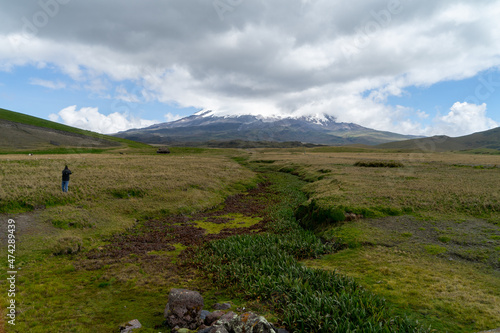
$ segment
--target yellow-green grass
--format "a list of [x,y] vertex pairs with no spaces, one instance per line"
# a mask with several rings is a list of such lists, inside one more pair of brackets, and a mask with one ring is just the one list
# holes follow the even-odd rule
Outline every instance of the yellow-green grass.
[[[253,161],[268,161],[267,165],[299,176],[309,182],[304,189],[315,204],[324,209],[338,208],[346,212],[351,212],[366,215],[361,221],[323,225],[319,222],[321,236],[347,248],[341,252],[306,264],[315,267],[338,270],[342,273],[354,277],[375,293],[384,296],[403,311],[414,312],[439,331],[458,332],[472,332],[500,327],[500,277],[498,271],[498,231],[500,216],[500,157],[491,155],[473,155],[449,153],[419,153],[383,152],[360,148],[328,148],[284,150],[254,150],[252,156]],[[393,224],[385,228],[375,225],[370,218],[397,215],[404,219],[404,214],[412,215],[407,227]],[[356,167],[355,162],[380,162],[385,165],[401,163],[404,167]]]
[[341,273],[354,277],[370,290],[396,304],[400,311],[409,311],[417,313],[420,319],[430,324],[439,331],[448,332],[476,332],[500,326],[500,274],[498,270],[500,256],[496,248],[500,242],[494,238],[500,234],[500,227],[477,219],[445,221],[427,221],[406,216],[345,222],[325,228],[320,233],[322,237],[341,246],[344,250],[316,261],[306,261],[307,265],[324,269],[337,270]]
[[347,249],[335,254],[326,256],[318,260],[305,261],[305,265],[312,267],[338,271],[340,273],[353,277],[369,290],[384,297],[390,302],[396,305],[401,312],[412,312],[418,314],[419,319],[441,332],[475,332],[500,327],[500,273],[459,262],[451,262],[447,259],[428,254],[402,251],[397,248],[389,248],[381,246]]
[[[238,192],[254,183],[254,174],[226,157],[207,154],[170,156],[150,155],[99,155],[43,155],[35,159],[25,156],[4,156],[0,157],[2,207],[10,213],[14,213],[34,207],[41,208],[32,214],[27,214],[27,230],[21,230],[20,238],[30,237],[31,241],[19,242],[18,253],[46,250],[63,237],[73,236],[82,237],[87,246],[97,245],[101,237],[134,225],[135,220],[143,220],[171,214],[188,214],[213,207],[221,203],[227,195]],[[60,186],[61,171],[66,163],[72,171],[68,193],[62,193]],[[37,233],[29,231],[36,227]]]
[[[500,156],[484,155],[471,155],[448,153],[409,154],[405,153],[355,153],[349,152],[341,153],[335,152],[329,153],[307,150],[263,151],[254,152],[253,159],[274,161],[273,165],[285,171],[292,172],[311,182],[305,189],[309,193],[309,197],[325,207],[342,207],[347,211],[374,214],[388,212],[393,214],[410,212],[426,218],[433,218],[446,216],[454,218],[472,216],[484,218],[494,222],[500,220]],[[402,163],[405,167],[391,168],[373,168],[353,166],[358,161],[364,162],[375,161],[392,161]]]
[[[18,314],[16,326],[7,326],[8,332],[45,332],[49,331],[80,332],[109,332],[115,330],[120,322],[140,317],[145,327],[144,332],[158,332],[151,327],[163,323],[162,310],[166,304],[168,292],[172,287],[188,287],[200,282],[188,272],[171,270],[182,248],[178,244],[175,251],[161,253],[149,252],[146,259],[132,257],[102,266],[102,262],[94,268],[85,258],[85,251],[107,244],[104,237],[133,226],[135,222],[175,214],[189,214],[213,208],[221,203],[228,196],[254,186],[257,180],[255,174],[234,161],[234,151],[173,149],[171,155],[159,155],[142,152],[135,154],[128,149],[125,154],[38,155],[34,156],[12,155],[0,155],[1,204],[4,212],[1,225],[3,229],[9,217],[17,221],[16,238],[16,267],[18,275],[16,299]],[[68,239],[79,243],[83,253],[77,256],[55,255],[57,246]],[[66,163],[72,171],[68,194],[61,192],[61,172]],[[6,237],[2,236],[0,255],[7,258]],[[1,295],[0,309],[7,307],[6,295]],[[0,273],[1,287],[5,287],[5,270]]]

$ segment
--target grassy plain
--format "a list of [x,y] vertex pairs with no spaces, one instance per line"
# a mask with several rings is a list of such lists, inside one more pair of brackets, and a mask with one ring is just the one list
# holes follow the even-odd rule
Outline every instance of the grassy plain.
[[[304,189],[317,210],[323,210],[325,219],[316,222],[315,231],[325,239],[333,242],[341,249],[338,253],[303,262],[311,267],[335,270],[355,278],[368,289],[384,297],[404,311],[416,312],[421,320],[444,332],[473,332],[500,327],[500,162],[500,156],[447,153],[397,153],[386,151],[340,148],[318,148],[310,150],[298,149],[294,151],[265,150],[254,151],[253,160],[269,163],[282,171],[295,174],[309,182]],[[339,212],[352,213],[365,216],[361,220],[345,221],[335,218]],[[382,165],[402,164],[402,167],[364,167],[355,165]],[[329,217],[329,223],[323,223]]]
[[[234,152],[194,149],[172,149],[171,155],[159,155],[152,148],[144,150],[126,150],[97,154],[45,155],[0,155],[0,167],[1,229],[7,231],[7,218],[16,219],[16,267],[19,271],[17,285],[17,325],[7,327],[8,332],[108,332],[116,330],[118,323],[141,317],[146,332],[157,332],[151,328],[163,322],[162,313],[152,310],[164,308],[169,288],[176,286],[188,286],[195,278],[187,271],[171,266],[184,246],[178,244],[170,251],[157,253],[153,251],[147,263],[140,262],[134,257],[100,263],[93,266],[85,260],[85,253],[105,246],[110,235],[129,229],[146,221],[174,214],[190,214],[215,207],[228,196],[256,185],[255,174],[232,160]],[[66,163],[72,171],[68,194],[60,192],[61,171]],[[7,234],[2,232],[0,256],[7,259]],[[2,294],[2,308],[6,308],[6,295]],[[6,276],[3,269],[1,276],[3,290]]]
[[[18,267],[18,326],[7,328],[9,332],[107,332],[116,330],[118,323],[138,318],[145,327],[139,332],[159,332],[154,327],[162,324],[167,292],[173,287],[199,288],[204,285],[207,305],[219,300],[233,301],[236,306],[262,305],[211,287],[206,280],[200,281],[200,273],[179,264],[178,255],[187,245],[173,244],[169,250],[151,251],[144,258],[133,254],[119,258],[87,259],[89,253],[105,253],[111,244],[110,235],[116,240],[133,232],[135,238],[166,216],[187,216],[216,207],[228,196],[255,186],[258,179],[255,173],[234,160],[249,157],[249,163],[296,175],[308,183],[303,186],[305,205],[313,203],[321,210],[364,215],[362,219],[350,221],[316,221],[315,232],[339,248],[338,253],[303,262],[306,266],[335,271],[353,278],[370,291],[385,298],[402,313],[411,313],[440,332],[473,332],[500,327],[500,167],[500,156],[445,153],[425,154],[346,148],[215,150],[188,148],[174,149],[170,155],[156,155],[153,149],[124,149],[91,154],[0,155],[0,197],[1,229],[6,230],[5,222],[9,217],[17,219],[16,263]],[[230,220],[230,226],[248,226],[261,221],[231,212],[220,217]],[[193,222],[211,234],[221,232],[221,225],[206,217],[201,217]],[[60,173],[66,163],[72,171],[69,194],[60,191]],[[6,258],[5,239],[0,239],[0,257]],[[356,166],[361,165],[397,165],[391,168]],[[6,275],[2,270],[0,277],[3,284]]]

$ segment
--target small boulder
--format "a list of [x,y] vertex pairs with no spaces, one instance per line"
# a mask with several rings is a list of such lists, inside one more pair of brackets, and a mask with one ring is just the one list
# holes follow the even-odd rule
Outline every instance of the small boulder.
[[252,313],[245,313],[239,316],[233,312],[229,312],[224,315],[218,320],[214,323],[210,330],[202,330],[201,333],[216,333],[235,332],[258,333],[277,333],[276,329],[263,317]]
[[229,333],[232,331],[230,331],[223,326],[212,326],[198,331],[197,333]]
[[264,317],[257,315],[253,313],[245,313],[234,319],[231,323],[232,328],[236,332],[261,333],[276,333],[273,327]]
[[184,289],[172,289],[169,294],[168,301],[164,313],[167,324],[172,328],[176,327],[187,328],[193,330],[200,326],[202,322],[200,317],[203,306],[204,305],[202,296],[197,292]]
[[208,315],[209,316],[212,313],[206,310],[202,310],[200,313],[200,318],[203,323]]
[[120,332],[123,333],[128,333],[133,331],[131,330],[137,329],[142,327],[141,323],[136,319],[135,319],[120,325]]
[[204,321],[205,325],[209,326],[213,323],[221,318],[224,314],[224,312],[220,310],[217,310],[207,315]]
[[213,305],[213,308],[216,310],[226,310],[231,308],[231,304],[229,303],[217,303]]

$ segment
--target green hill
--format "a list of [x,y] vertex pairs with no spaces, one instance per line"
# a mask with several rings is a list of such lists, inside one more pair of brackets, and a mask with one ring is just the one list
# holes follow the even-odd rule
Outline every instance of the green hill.
[[96,133],[91,131],[83,130],[54,122],[20,113],[7,110],[0,108],[0,153],[25,152],[75,152],[88,151],[86,152],[111,148],[126,147],[132,147],[137,148],[146,147],[146,145],[132,141]]
[[425,138],[408,140],[381,144],[376,146],[377,148],[415,150],[427,152],[460,151],[480,151],[488,153],[500,153],[500,127],[486,131],[474,133],[469,135],[458,137],[436,136]]

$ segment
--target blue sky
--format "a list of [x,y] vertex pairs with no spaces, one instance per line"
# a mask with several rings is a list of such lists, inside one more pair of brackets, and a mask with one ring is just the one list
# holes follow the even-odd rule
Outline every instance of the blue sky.
[[500,27],[497,23],[500,12],[500,0],[465,1],[457,0],[360,0],[353,2],[322,0],[248,0],[143,1],[119,0],[102,1],[42,0],[36,2],[4,2],[0,17],[0,107],[103,133],[111,133],[177,119],[202,110],[213,110],[215,114],[258,114],[278,117],[328,114],[343,122],[353,122],[367,127],[406,134],[459,136],[500,126]]

